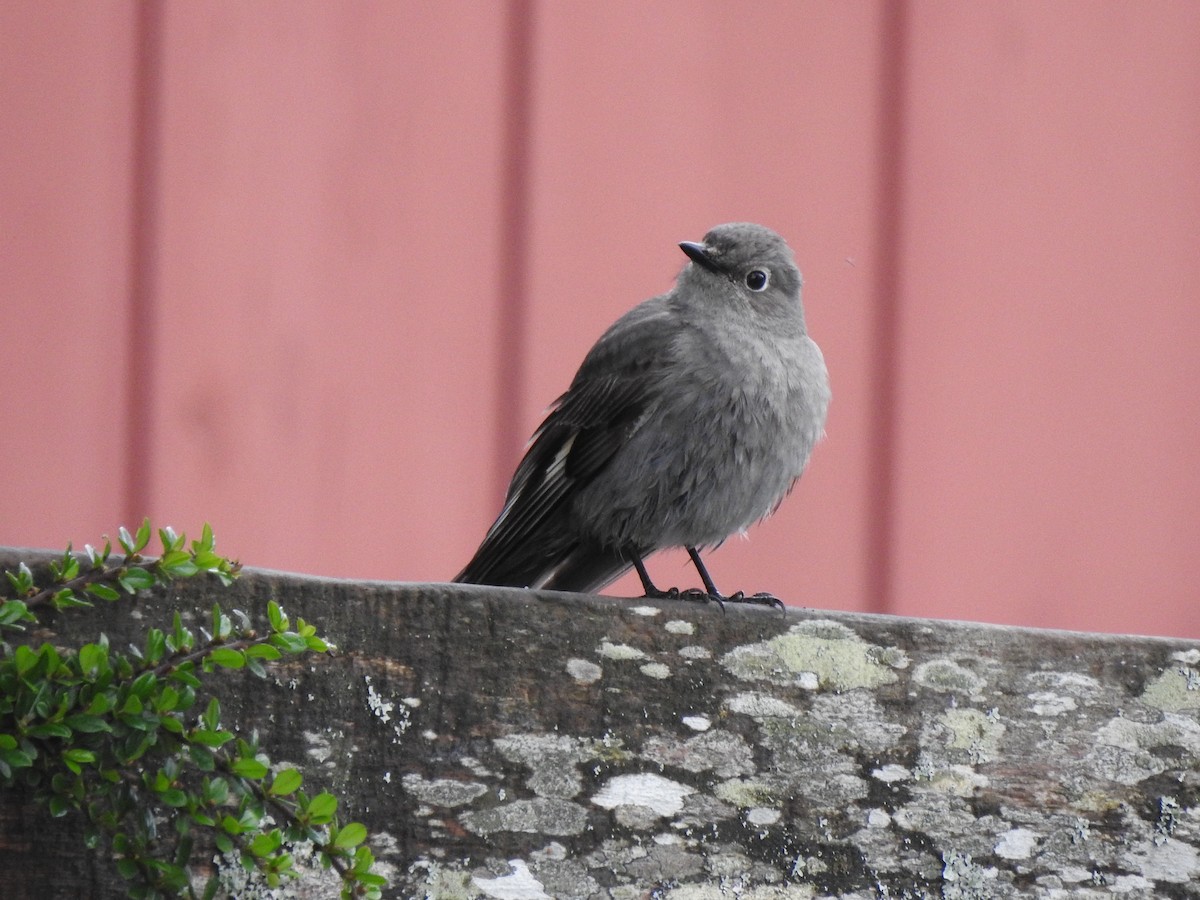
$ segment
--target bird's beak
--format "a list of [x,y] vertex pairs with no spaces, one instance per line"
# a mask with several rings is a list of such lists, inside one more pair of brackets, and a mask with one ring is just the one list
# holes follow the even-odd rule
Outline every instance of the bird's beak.
[[679,244],[680,249],[694,262],[707,270],[715,273],[721,270],[711,256],[711,250],[705,243],[686,241]]

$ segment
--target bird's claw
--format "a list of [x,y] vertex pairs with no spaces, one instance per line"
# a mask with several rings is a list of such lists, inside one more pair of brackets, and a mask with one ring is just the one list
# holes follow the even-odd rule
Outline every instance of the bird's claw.
[[646,599],[670,599],[672,600],[680,598],[680,591],[676,586],[665,590],[654,588],[645,592],[643,596]]
[[758,592],[748,597],[739,591],[731,601],[751,604],[768,606],[777,608],[782,612],[786,611],[784,603],[776,596],[768,592]]
[[690,602],[714,602],[724,611],[725,603],[771,606],[785,612],[785,606],[779,598],[769,592],[760,592],[748,596],[742,591],[726,596],[716,592],[710,592],[700,588],[691,588],[684,590],[674,587],[666,590],[654,589],[646,592],[643,596],[648,599],[661,599],[682,600]]
[[728,597],[714,596],[714,600],[737,604],[760,605],[778,608],[781,612],[785,612],[785,606],[779,598],[768,592],[759,592],[748,596],[742,591],[738,591]]

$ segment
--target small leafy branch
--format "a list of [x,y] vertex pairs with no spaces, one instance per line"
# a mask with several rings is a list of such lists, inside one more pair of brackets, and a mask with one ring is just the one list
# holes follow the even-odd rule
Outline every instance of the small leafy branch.
[[263,678],[268,665],[282,657],[330,650],[311,623],[290,620],[273,600],[268,605],[268,629],[258,632],[244,613],[214,605],[208,629],[185,628],[177,612],[169,630],[149,629],[143,646],[117,653],[104,635],[76,649],[8,644],[8,637],[51,610],[73,610],[208,573],[227,586],[238,576],[240,565],[216,554],[210,526],[192,544],[168,527],[158,531],[163,553],[155,559],[142,556],[153,535],[147,519],[134,535],[121,527],[117,540],[125,555],[115,558],[110,541],[100,551],[88,545],[81,559],[70,547],[49,565],[49,583],[41,586],[26,563],[5,574],[13,595],[0,605],[0,786],[26,785],[56,818],[77,810],[88,818],[87,846],[111,848],[120,874],[131,881],[130,897],[213,897],[220,886],[214,873],[199,890],[190,864],[198,838],[239,859],[247,870],[257,869],[269,887],[298,874],[290,848],[308,842],[322,863],[340,874],[343,897],[378,898],[386,880],[376,872],[364,825],[337,823],[337,798],[324,791],[309,797],[295,768],[273,769],[255,734],[244,740],[221,727],[219,702],[213,697],[197,714],[202,677],[218,669],[246,669]]

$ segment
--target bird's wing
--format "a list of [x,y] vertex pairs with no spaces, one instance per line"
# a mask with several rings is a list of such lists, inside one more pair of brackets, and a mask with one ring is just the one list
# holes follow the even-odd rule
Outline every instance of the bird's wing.
[[581,537],[569,528],[569,500],[604,469],[638,426],[656,396],[656,371],[669,365],[673,349],[667,311],[644,304],[623,317],[605,334],[588,355],[567,392],[561,396],[537,431],[511,482],[504,508],[471,561],[455,580],[463,582],[526,586],[538,583],[579,545]]

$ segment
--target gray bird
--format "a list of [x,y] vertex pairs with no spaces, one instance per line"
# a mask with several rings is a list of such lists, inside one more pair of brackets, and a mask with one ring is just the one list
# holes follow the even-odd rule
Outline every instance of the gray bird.
[[[807,333],[801,298],[802,279],[790,248],[777,233],[756,224],[734,223],[714,227],[702,240],[678,245],[689,258],[671,291],[642,303],[618,319],[590,350],[571,384],[536,431],[508,489],[504,507],[471,561],[455,578],[455,582],[593,592],[635,567],[648,597],[678,596],[679,590],[660,591],[650,579],[644,560],[661,548],[686,547],[705,586],[686,595],[743,601],[741,591],[726,599],[717,589],[698,552],[713,547],[772,513],[803,472],[814,445],[823,434],[830,391],[822,352]],[[778,603],[770,594],[757,594],[750,600]]]

